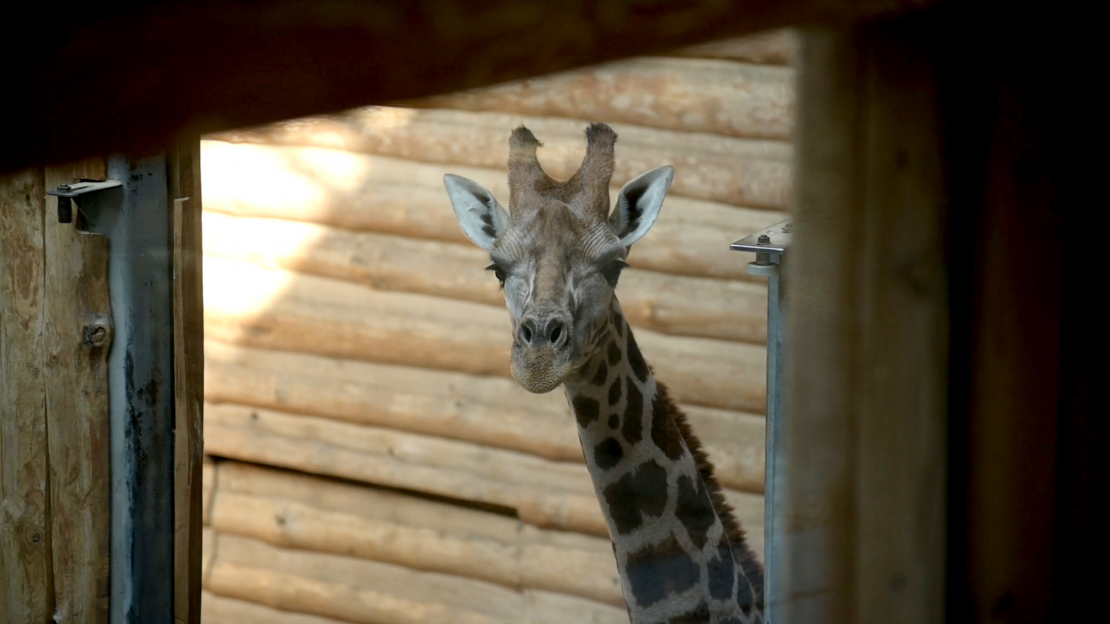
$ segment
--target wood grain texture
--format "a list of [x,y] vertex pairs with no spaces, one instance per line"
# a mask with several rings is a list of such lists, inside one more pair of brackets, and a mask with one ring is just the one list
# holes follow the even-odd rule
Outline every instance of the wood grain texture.
[[501,112],[538,117],[556,117],[627,124],[685,132],[697,132],[744,138],[789,140],[793,126],[793,71],[789,68],[712,59],[647,57],[632,59],[458,93],[395,103],[405,107]]
[[[581,448],[565,397],[559,391],[537,396],[526,392],[511,380],[274,351],[235,346],[210,340],[206,343],[207,399],[215,403],[232,403],[319,416],[337,420],[444,437],[518,451],[553,460],[582,462]],[[762,492],[764,479],[764,419],[758,415],[681,404],[694,429],[706,447],[719,479],[727,486],[750,492]]]
[[724,59],[754,63],[778,65],[792,65],[796,59],[798,43],[797,35],[792,29],[779,29],[756,33],[679,48],[668,52],[670,55],[700,58]]
[[[49,446],[54,598],[54,620],[61,624],[108,623],[111,501],[110,497],[110,433],[107,358],[112,343],[113,329],[108,282],[109,240],[105,236],[79,233],[73,224],[57,223],[56,198],[50,196],[46,202],[46,330],[45,334],[47,387],[47,421]],[[46,188],[85,179],[105,179],[104,159],[94,159],[73,165],[46,168],[45,174]]]
[[175,144],[169,160],[170,197],[173,201],[173,296],[175,415],[175,544],[174,548],[175,584],[174,606],[175,622],[181,624],[199,624],[201,608],[201,531],[205,503],[202,490],[203,436],[203,301],[200,144],[199,137],[183,138]]
[[243,600],[218,595],[205,590],[202,594],[201,620],[206,624],[346,624],[339,620],[278,609]]
[[512,589],[541,589],[599,600],[622,608],[624,604],[609,539],[537,529],[517,519],[389,491],[223,460],[219,467],[220,479],[211,526],[218,532],[255,538],[282,547],[345,555],[492,582]]
[[[514,509],[522,520],[538,527],[554,527],[605,537],[608,533],[587,471],[583,463],[555,462],[517,452],[448,439],[334,421],[323,418],[229,404],[208,406],[209,452],[216,456],[275,466]],[[762,499],[760,495],[726,490],[726,498],[739,506],[738,515],[748,521],[748,528],[761,530]]]
[[[503,307],[505,298],[495,279],[484,268],[489,262],[488,252],[470,244],[457,244],[416,239],[394,235],[359,232],[297,221],[238,217],[208,211],[204,217],[206,255],[246,262],[266,268],[289,270],[360,283],[381,290],[418,293]],[[671,276],[632,268],[622,273],[617,294],[626,317],[633,326],[672,335],[727,339],[759,344],[766,341],[766,286],[757,284],[716,279]]]
[[[251,264],[209,257],[210,277],[205,282],[205,311],[206,333],[210,338],[234,344],[418,367],[509,377],[510,320],[504,310],[485,305],[413,294],[378,291],[346,282],[282,271],[264,269]],[[763,412],[765,404],[765,348],[753,345],[700,338],[667,336],[646,330],[637,330],[636,337],[646,359],[677,401],[710,407]]]
[[598,623],[627,621],[626,611],[612,606],[567,596],[537,599],[532,591],[518,592],[493,584],[435,573],[415,571],[398,566],[349,557],[276,548],[263,542],[232,535],[219,534],[219,556],[214,561],[206,588],[214,593],[290,610],[357,623],[376,624],[456,623],[541,622],[568,621]]
[[[455,220],[441,181],[448,171],[471,178],[507,201],[507,176],[503,165],[496,169],[434,164],[320,148],[231,143],[207,140],[202,143],[206,210],[242,216],[287,219],[357,230],[364,230],[469,244]],[[745,272],[745,263],[727,247],[733,241],[784,219],[785,212],[752,209],[670,195],[652,230],[633,247],[629,260],[637,268],[676,274],[756,281]],[[609,194],[615,199],[618,187]]]
[[44,374],[46,315],[46,267],[44,245],[44,177],[41,168],[0,177],[0,618],[7,622],[48,622],[52,609],[51,555],[48,482],[49,472],[46,420],[46,378]]
[[595,497],[589,476],[583,464],[550,461],[519,453],[439,438],[326,420],[320,418],[231,405],[209,405],[206,446],[212,455],[442,496],[514,509],[525,522],[543,527],[557,527],[604,537],[608,530]]
[[[487,112],[366,107],[331,116],[300,119],[264,127],[216,134],[214,140],[321,147],[451,165],[504,169],[508,159],[508,135],[515,126],[526,125],[544,144],[537,154],[543,169],[556,179],[569,179],[579,168],[585,153],[584,131],[590,121]],[[612,184],[620,186],[647,171],[669,163],[677,169],[669,194],[755,208],[782,209],[789,205],[791,176],[789,161],[792,147],[786,141],[742,139],[711,134],[678,132],[614,123],[610,126],[619,134]]]

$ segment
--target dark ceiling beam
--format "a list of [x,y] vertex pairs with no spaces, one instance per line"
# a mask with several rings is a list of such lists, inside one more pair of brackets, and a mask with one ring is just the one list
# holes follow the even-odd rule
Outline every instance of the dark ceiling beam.
[[803,23],[853,19],[932,5],[932,0],[526,0],[511,2],[487,0],[355,0],[121,1],[65,11],[50,3],[20,3],[7,18],[9,32],[0,38],[0,53],[10,61],[1,105],[8,128],[0,145],[0,172],[126,149],[142,150],[160,146],[182,132],[209,132],[474,87],[745,33]]

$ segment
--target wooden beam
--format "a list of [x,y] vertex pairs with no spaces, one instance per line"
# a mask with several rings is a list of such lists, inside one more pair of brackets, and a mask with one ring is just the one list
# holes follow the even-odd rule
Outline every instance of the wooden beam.
[[790,259],[789,448],[787,467],[785,594],[776,617],[792,622],[934,622],[944,620],[945,569],[948,294],[945,243],[947,207],[936,69],[919,22],[857,30],[805,32],[800,60],[796,235]]
[[53,599],[48,483],[49,473],[46,416],[46,386],[49,381],[43,366],[46,327],[44,227],[44,177],[41,168],[0,177],[0,620],[7,622],[48,622],[52,613]]
[[757,33],[689,46],[666,52],[670,55],[697,58],[707,58],[775,65],[792,65],[795,61],[798,47],[796,33],[788,28]]
[[[54,619],[59,622],[83,622],[107,624],[109,615],[110,507],[110,435],[108,377],[108,355],[112,343],[113,329],[108,280],[109,241],[107,236],[79,233],[73,223],[58,223],[55,197],[46,201],[45,221],[46,261],[46,330],[44,371],[48,377],[46,413],[51,473],[50,500],[54,596]],[[84,178],[101,180],[106,176],[104,159],[92,159],[73,165],[46,168],[45,187],[49,189]]]
[[638,125],[687,133],[704,133],[745,138],[790,140],[794,119],[793,72],[789,67],[769,66],[706,58],[670,58],[648,57],[632,59],[457,93],[396,103],[400,106],[478,111],[492,111],[542,117],[547,116]]
[[202,489],[204,361],[204,318],[203,311],[200,140],[195,136],[182,139],[173,146],[168,161],[173,234],[173,284],[175,428],[175,552],[174,556],[175,576],[174,612],[176,624],[199,624],[201,609],[201,581],[202,517],[205,506]]
[[22,59],[7,73],[8,84],[25,85],[19,98],[4,98],[0,116],[14,121],[0,150],[0,171],[124,150],[161,149],[187,128],[200,133],[481,86],[756,31],[819,20],[846,19],[903,11],[929,4],[934,0],[792,0],[658,2],[654,0],[595,0],[570,4],[555,0],[531,0],[507,4],[493,0],[393,0],[371,3],[355,0],[309,3],[287,0],[241,3],[159,0],[136,9],[132,2],[59,12],[37,3],[22,3],[5,18],[9,24],[49,24],[51,45],[24,46],[17,36],[0,42],[2,57]]

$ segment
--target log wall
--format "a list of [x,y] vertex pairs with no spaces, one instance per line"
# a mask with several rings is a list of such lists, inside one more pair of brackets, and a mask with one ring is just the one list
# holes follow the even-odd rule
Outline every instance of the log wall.
[[763,518],[766,286],[744,274],[748,258],[727,249],[730,242],[782,219],[790,201],[793,101],[792,38],[781,31],[464,93],[212,135],[203,144],[205,279],[204,621],[208,623],[627,622],[606,528],[584,464],[572,417],[561,392],[532,396],[508,376],[508,317],[495,279],[482,270],[489,258],[462,236],[441,183],[444,172],[467,175],[507,200],[506,167],[508,130],[524,122],[545,142],[540,161],[553,176],[569,177],[585,153],[582,131],[589,121],[609,122],[620,135],[612,193],[640,172],[669,162],[677,168],[675,181],[657,225],[632,251],[617,294],[648,361],[686,410],[757,553],[763,554]]

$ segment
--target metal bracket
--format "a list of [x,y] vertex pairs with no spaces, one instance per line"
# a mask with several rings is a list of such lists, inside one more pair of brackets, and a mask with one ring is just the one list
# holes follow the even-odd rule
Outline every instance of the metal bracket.
[[785,498],[786,480],[788,476],[782,469],[785,465],[785,436],[787,415],[785,411],[786,298],[787,280],[782,268],[785,264],[786,254],[792,238],[792,221],[788,219],[732,243],[729,249],[754,253],[757,259],[747,265],[749,275],[768,278],[767,357],[767,413],[765,491],[764,621],[771,624],[777,621],[776,611],[783,598],[782,594],[785,565],[784,530],[782,502]]
[[792,240],[792,220],[788,219],[730,244],[730,250],[756,252],[756,261],[748,264],[747,270],[750,275],[761,277],[770,277],[778,274],[781,257]]
[[[77,226],[79,231],[95,231],[98,219],[103,211],[99,209],[102,203],[109,203],[117,207],[122,200],[122,183],[117,180],[96,181],[92,180],[81,180],[80,182],[59,185],[56,189],[47,191],[48,195],[56,196],[58,200],[57,205],[59,223],[69,223],[74,220],[73,203],[77,199],[79,211]],[[112,189],[121,189],[114,192],[106,193]]]

